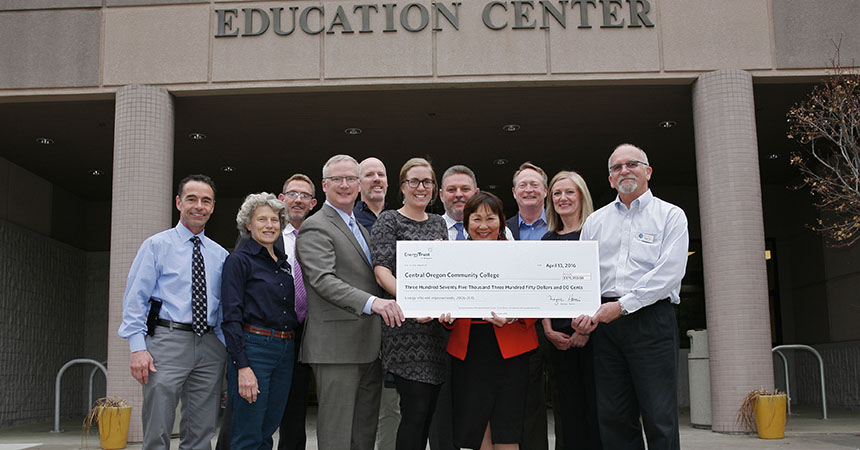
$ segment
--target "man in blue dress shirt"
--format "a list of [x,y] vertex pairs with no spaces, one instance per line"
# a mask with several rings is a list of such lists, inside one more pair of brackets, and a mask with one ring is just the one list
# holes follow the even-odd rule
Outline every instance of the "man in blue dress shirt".
[[[540,240],[547,231],[547,225],[544,205],[547,194],[548,177],[543,169],[529,162],[524,162],[514,174],[512,191],[518,207],[518,213],[507,221],[507,226],[515,240]],[[538,320],[536,327],[540,346],[539,350],[529,356],[529,382],[526,399],[526,410],[521,450],[547,450],[548,446],[544,378],[545,368],[548,364],[549,343],[545,338],[541,322]]]
[[512,191],[518,207],[518,213],[507,221],[507,226],[513,232],[514,240],[540,240],[547,231],[547,225],[544,204],[547,193],[547,175],[541,168],[529,162],[524,162],[514,174]]
[[593,335],[600,434],[605,449],[643,449],[642,423],[649,449],[680,449],[677,398],[679,336],[673,305],[680,303],[679,293],[688,255],[688,223],[683,210],[654,196],[647,186],[653,170],[643,149],[624,143],[615,149],[608,162],[610,185],[619,192],[616,200],[593,213],[584,224],[580,239],[597,241],[599,247],[601,287],[601,305],[593,317],[582,316],[574,320],[574,329],[587,334],[597,327]]
[[123,320],[118,332],[120,337],[128,339],[131,353],[130,366],[131,374],[143,387],[142,419],[145,449],[169,449],[177,402],[182,399],[182,420],[180,426],[180,449],[211,449],[211,439],[216,429],[219,397],[224,370],[225,351],[220,304],[221,270],[228,251],[204,235],[204,228],[214,210],[215,190],[213,181],[205,175],[191,175],[180,181],[175,204],[180,213],[180,221],[175,227],[152,236],[143,242],[130,269],[123,304]]

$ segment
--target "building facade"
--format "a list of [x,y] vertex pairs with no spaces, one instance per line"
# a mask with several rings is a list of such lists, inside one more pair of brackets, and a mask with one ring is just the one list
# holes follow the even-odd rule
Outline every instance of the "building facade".
[[[825,354],[829,404],[860,410],[860,391],[852,377],[860,366],[857,285],[860,280],[860,249],[829,250],[805,225],[815,219],[815,210],[806,192],[786,189],[798,181],[787,157],[796,149],[785,137],[785,113],[825,76],[838,47],[842,63],[860,61],[860,0],[561,0],[368,2],[364,1],[78,0],[0,0],[0,126],[5,137],[0,159],[0,306],[5,312],[2,361],[9,372],[0,426],[50,418],[53,376],[64,361],[81,356],[108,361],[107,393],[140,403],[141,389],[128,373],[128,344],[117,336],[127,271],[141,241],[177,222],[172,202],[176,181],[187,173],[208,173],[218,184],[218,204],[206,233],[228,248],[235,238],[234,213],[244,194],[275,189],[293,172],[305,172],[318,183],[323,162],[334,153],[381,157],[391,174],[411,156],[429,156],[438,170],[459,162],[475,169],[481,189],[499,192],[513,211],[509,179],[521,161],[532,160],[552,173],[566,168],[581,172],[601,206],[614,197],[606,179],[606,160],[614,145],[631,141],[647,150],[654,169],[654,194],[683,207],[689,218],[693,252],[682,292],[681,325],[709,329],[713,430],[737,432],[736,412],[745,394],[756,387],[774,387],[773,344],[813,344]],[[799,356],[792,364],[794,401],[817,402],[813,366]],[[76,412],[89,370],[70,374],[63,412]],[[24,408],[14,393],[44,390],[45,405]],[[138,424],[130,439],[141,438]]]

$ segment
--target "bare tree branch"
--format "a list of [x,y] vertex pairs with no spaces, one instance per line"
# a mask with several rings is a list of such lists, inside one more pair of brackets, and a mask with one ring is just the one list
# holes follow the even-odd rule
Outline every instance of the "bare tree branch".
[[860,74],[855,70],[848,70],[841,67],[839,59],[839,43],[834,42],[836,53],[831,62],[830,76],[820,86],[816,86],[808,98],[791,108],[787,115],[789,127],[788,138],[796,141],[804,147],[803,151],[792,154],[791,163],[800,171],[803,182],[796,189],[808,188],[819,211],[819,216],[811,228],[825,237],[827,244],[833,247],[848,247],[860,240]]

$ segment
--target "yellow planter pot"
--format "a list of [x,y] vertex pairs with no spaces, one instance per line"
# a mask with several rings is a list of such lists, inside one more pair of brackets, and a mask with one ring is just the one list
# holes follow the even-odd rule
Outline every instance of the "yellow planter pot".
[[761,395],[756,399],[754,411],[758,436],[763,439],[780,439],[784,437],[786,420],[786,404],[787,398],[786,394],[778,394],[774,395]]
[[126,448],[131,415],[132,406],[125,406],[121,407],[99,407],[98,416],[98,425],[101,444],[102,448],[108,450]]

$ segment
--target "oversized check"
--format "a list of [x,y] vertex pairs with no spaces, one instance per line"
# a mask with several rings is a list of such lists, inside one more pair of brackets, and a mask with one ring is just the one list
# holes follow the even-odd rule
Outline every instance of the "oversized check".
[[589,241],[397,241],[397,301],[407,317],[438,317],[444,313],[451,313],[452,317],[489,318],[491,310],[498,315],[514,318],[565,318],[594,313],[600,305],[600,280],[597,242]]

